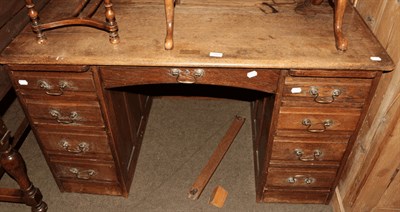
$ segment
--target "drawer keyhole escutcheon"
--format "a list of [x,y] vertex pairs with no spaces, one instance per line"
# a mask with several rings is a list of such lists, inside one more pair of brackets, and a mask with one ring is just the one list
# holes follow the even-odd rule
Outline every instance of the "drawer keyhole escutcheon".
[[300,181],[302,180],[300,179],[304,179],[302,181],[306,184],[312,184],[316,182],[316,179],[315,178],[303,175],[295,175],[295,176],[287,178],[287,182],[291,184],[294,184]]
[[294,152],[296,155],[298,159],[298,160],[306,162],[311,161],[318,161],[322,159],[320,158],[322,154],[322,152],[321,151],[317,149],[316,151],[315,149],[312,156],[304,156],[304,151],[301,149],[295,149]]
[[319,125],[323,127],[319,129],[317,128],[312,128],[313,124],[310,119],[307,119],[307,118],[303,120],[302,123],[305,126],[307,126],[307,131],[313,133],[321,133],[326,131],[328,127],[333,125],[333,121],[329,119],[326,120],[320,123],[316,123],[313,125]]
[[63,117],[59,111],[54,109],[53,109],[49,111],[50,115],[59,123],[64,124],[71,124],[75,123],[78,118],[78,113],[75,111],[71,112],[69,116],[67,117]]
[[191,71],[188,69],[187,69],[183,71],[181,69],[177,68],[173,68],[171,69],[170,70],[170,75],[174,77],[176,77],[176,81],[179,83],[187,84],[191,84],[196,83],[198,78],[201,78],[204,74],[205,73],[204,69],[195,69],[192,71]]
[[79,169],[75,168],[70,168],[69,171],[77,176],[75,177],[79,179],[89,180],[91,177],[96,175],[97,174],[95,170],[90,169],[88,170],[84,170],[80,171]]
[[319,95],[318,88],[314,86],[311,86],[309,92],[314,98],[314,101],[320,104],[328,104],[333,103],[338,96],[342,93],[340,89],[336,89],[332,90],[331,95],[330,97],[322,97]]
[[82,142],[78,144],[75,148],[72,148],[70,144],[66,139],[62,139],[60,143],[61,147],[67,151],[67,152],[77,154],[84,153],[88,151],[89,149],[89,144],[85,143],[87,142]]
[[47,82],[43,80],[39,80],[38,83],[40,88],[44,89],[46,94],[52,96],[59,96],[63,95],[64,91],[68,86],[68,83],[65,81],[60,81],[58,86],[58,90],[56,91],[52,91],[52,86]]

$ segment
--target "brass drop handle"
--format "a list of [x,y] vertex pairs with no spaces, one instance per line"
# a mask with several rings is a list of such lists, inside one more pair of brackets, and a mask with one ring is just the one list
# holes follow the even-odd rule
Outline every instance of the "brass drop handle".
[[335,89],[331,92],[331,96],[329,97],[323,97],[319,96],[318,88],[314,86],[311,86],[309,92],[314,98],[314,101],[321,104],[329,104],[334,102],[337,97],[341,94],[341,90],[339,89]]
[[85,143],[87,142],[82,142],[78,144],[75,148],[72,148],[70,144],[66,139],[62,139],[60,143],[61,147],[67,151],[67,152],[77,154],[83,153],[88,151],[89,149],[89,144]]
[[321,151],[317,149],[318,150],[314,150],[314,152],[312,156],[304,156],[304,153],[302,149],[295,149],[294,152],[296,155],[298,159],[298,160],[306,162],[312,161],[316,161],[320,160],[320,155],[321,157],[322,153]]
[[59,96],[63,95],[64,91],[68,86],[68,83],[65,81],[60,81],[58,87],[58,91],[51,91],[52,87],[49,83],[43,80],[40,80],[38,83],[40,88],[44,89],[46,94],[52,96]]
[[317,181],[316,180],[315,178],[303,175],[294,175],[296,176],[292,176],[288,178],[287,177],[287,182],[291,184],[295,184],[296,183],[300,180],[301,182],[301,178],[303,178],[303,182],[306,184],[312,184]]
[[193,72],[187,69],[183,71],[181,69],[177,68],[172,68],[170,71],[170,75],[176,77],[176,81],[179,83],[187,84],[191,84],[196,83],[198,78],[202,77],[204,74],[204,69],[194,69]]
[[313,129],[312,126],[313,125],[311,121],[311,120],[306,118],[306,119],[303,120],[302,123],[304,126],[307,126],[307,131],[313,133],[321,133],[326,131],[328,127],[333,125],[333,121],[329,119],[326,120],[320,123],[313,124],[316,125],[321,125],[322,127],[322,129]]
[[96,171],[91,169],[85,170],[80,171],[79,169],[75,168],[70,168],[69,171],[74,174],[75,174],[76,178],[80,179],[89,180],[91,177],[96,175],[97,174]]
[[59,123],[64,124],[71,124],[75,123],[78,118],[78,113],[74,111],[70,113],[71,114],[67,117],[63,117],[59,111],[54,109],[53,109],[49,111],[50,115]]

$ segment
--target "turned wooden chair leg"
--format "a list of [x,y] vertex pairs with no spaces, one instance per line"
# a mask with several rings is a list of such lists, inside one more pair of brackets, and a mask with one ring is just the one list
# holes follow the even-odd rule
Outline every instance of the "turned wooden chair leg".
[[348,42],[343,33],[343,20],[344,14],[346,7],[347,0],[336,0],[335,3],[335,12],[334,27],[334,31],[336,43],[336,48],[341,51],[346,51],[348,47]]
[[109,25],[110,27],[109,37],[110,43],[115,44],[119,43],[120,40],[119,39],[117,22],[116,22],[114,10],[113,11],[111,0],[104,0],[105,11],[106,21]]
[[46,39],[45,35],[41,29],[39,27],[39,18],[37,10],[36,11],[35,6],[32,1],[33,0],[25,0],[26,6],[28,10],[28,16],[30,17],[31,23],[31,27],[34,32],[34,34],[35,32],[37,37],[37,41],[39,44],[43,44],[44,43]]
[[173,34],[174,16],[174,0],[165,0],[165,8],[166,20],[167,32],[165,40],[165,48],[166,50],[170,50],[173,49]]
[[[42,195],[39,189],[34,186],[30,181],[28,177],[26,168],[25,163],[22,157],[18,152],[13,149],[9,142],[10,131],[7,131],[4,135],[0,142],[0,163],[3,168],[19,185],[23,195],[22,199],[26,205],[30,206],[33,212],[43,212],[47,211],[47,204],[42,201]],[[0,125],[4,129],[6,127]]]

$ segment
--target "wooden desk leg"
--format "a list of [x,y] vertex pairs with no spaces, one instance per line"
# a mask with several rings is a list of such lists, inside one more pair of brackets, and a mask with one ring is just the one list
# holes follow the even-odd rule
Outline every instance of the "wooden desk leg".
[[32,1],[33,0],[25,0],[26,4],[26,6],[28,9],[28,15],[30,18],[31,22],[31,26],[32,30],[36,33],[37,37],[37,41],[39,44],[43,44],[45,42],[46,38],[43,32],[39,27],[38,14],[37,10],[33,7],[35,6]]
[[346,51],[348,47],[348,42],[346,38],[344,37],[342,29],[343,23],[343,19],[346,6],[347,0],[336,0],[335,3],[335,14],[334,27],[334,31],[336,42],[336,48],[341,51]]
[[110,28],[109,37],[110,43],[115,44],[119,43],[120,39],[119,41],[118,28],[117,23],[115,19],[115,14],[113,9],[112,6],[111,0],[104,0],[105,11],[106,21],[109,24]]
[[167,28],[167,32],[165,40],[165,48],[166,50],[170,50],[173,49],[173,34],[174,16],[174,0],[166,0],[164,1],[165,5],[166,22]]
[[39,189],[34,186],[30,181],[28,177],[26,168],[25,163],[22,157],[18,152],[13,149],[9,142],[9,131],[0,142],[0,163],[3,168],[18,184],[20,188],[23,193],[23,199],[26,205],[31,206],[33,212],[47,212],[47,204],[42,201],[42,195]]

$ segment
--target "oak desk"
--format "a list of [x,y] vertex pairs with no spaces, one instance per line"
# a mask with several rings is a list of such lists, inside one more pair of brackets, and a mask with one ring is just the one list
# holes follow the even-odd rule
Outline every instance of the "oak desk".
[[[257,202],[328,203],[337,184],[344,165],[351,150],[382,72],[392,70],[394,65],[388,56],[353,8],[349,7],[345,14],[344,29],[350,45],[344,54],[336,50],[331,26],[333,22],[331,7],[324,5],[312,14],[300,15],[294,11],[295,5],[277,6],[278,13],[265,13],[254,5],[255,1],[235,5],[235,1],[217,6],[196,4],[192,0],[177,6],[175,20],[175,48],[169,52],[164,50],[165,23],[163,3],[143,3],[114,0],[114,7],[119,28],[120,43],[116,45],[108,44],[107,34],[93,29],[80,27],[65,28],[47,32],[47,42],[39,45],[28,27],[1,54],[0,63],[5,64],[40,146],[61,191],[94,193],[127,196],[132,180],[153,96],[163,94],[165,90],[156,90],[157,86],[178,88],[178,95],[193,95],[203,91],[202,95],[213,95],[220,92],[220,97],[239,98],[239,92],[251,103]],[[52,1],[42,13],[42,18],[58,17],[69,5],[68,1]],[[210,57],[209,52],[223,53],[223,57]],[[189,90],[180,90],[182,83],[195,85],[183,87]],[[234,93],[226,91],[234,88]]]

